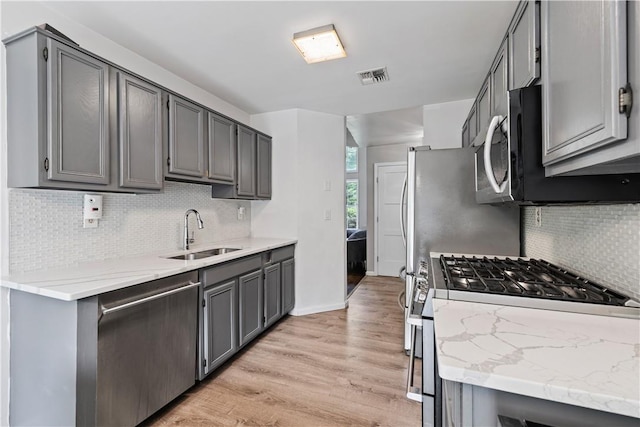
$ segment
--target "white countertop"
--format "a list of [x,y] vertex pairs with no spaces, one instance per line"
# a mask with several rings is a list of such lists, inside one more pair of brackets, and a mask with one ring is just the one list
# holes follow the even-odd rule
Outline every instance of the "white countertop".
[[200,246],[194,246],[188,253],[214,248],[229,247],[242,249],[231,253],[189,261],[166,259],[165,257],[187,253],[187,251],[174,251],[142,256],[137,256],[86,263],[60,268],[3,276],[0,281],[0,286],[67,301],[71,301],[177,274],[213,265],[284,246],[295,244],[297,240],[272,238],[244,238]]
[[498,305],[434,299],[433,303],[439,374],[444,379],[633,417],[640,418],[640,320],[504,306]]

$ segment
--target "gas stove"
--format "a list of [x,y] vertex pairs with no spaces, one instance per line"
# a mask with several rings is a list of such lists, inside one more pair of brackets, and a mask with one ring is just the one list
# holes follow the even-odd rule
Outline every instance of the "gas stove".
[[435,297],[457,300],[488,303],[542,309],[624,317],[640,318],[640,303],[616,291],[582,277],[570,271],[543,260],[517,257],[447,254],[432,253],[430,281],[435,290]]

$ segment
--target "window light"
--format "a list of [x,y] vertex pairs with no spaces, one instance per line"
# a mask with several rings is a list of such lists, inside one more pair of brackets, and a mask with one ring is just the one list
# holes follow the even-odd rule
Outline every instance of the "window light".
[[293,37],[293,42],[307,63],[313,63],[331,60],[346,57],[346,53],[333,24],[329,24],[321,27],[301,32],[295,33]]

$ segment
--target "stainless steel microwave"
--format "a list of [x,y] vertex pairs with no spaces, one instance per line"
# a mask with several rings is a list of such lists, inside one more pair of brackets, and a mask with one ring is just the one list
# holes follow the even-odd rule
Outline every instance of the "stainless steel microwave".
[[522,204],[581,203],[620,203],[640,201],[640,174],[620,174],[546,177],[542,161],[542,115],[540,86],[532,86],[508,91],[508,117],[496,116],[492,118],[485,140],[475,151],[476,201],[480,203],[502,203],[509,202]]

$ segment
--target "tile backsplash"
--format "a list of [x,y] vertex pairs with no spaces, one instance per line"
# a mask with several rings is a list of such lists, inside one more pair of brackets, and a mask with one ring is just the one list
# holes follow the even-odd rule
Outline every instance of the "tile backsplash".
[[[172,182],[165,182],[164,192],[160,194],[134,195],[122,194],[103,194],[103,216],[97,228],[83,228],[83,192],[13,189],[9,190],[9,235],[10,241],[9,260],[10,274],[34,270],[72,265],[77,263],[164,251],[170,252],[182,248],[184,212],[191,207],[199,211],[204,223],[204,229],[197,229],[195,218],[190,215],[190,229],[195,231],[196,244],[216,242],[250,236],[251,203],[247,201],[212,200],[210,186]],[[245,208],[244,220],[238,220],[237,210],[241,206]]]
[[592,280],[640,300],[640,204],[621,204],[623,205],[541,206],[542,218],[540,227],[535,225],[535,207],[524,207],[523,234],[525,255],[529,257],[541,258],[564,267]]

